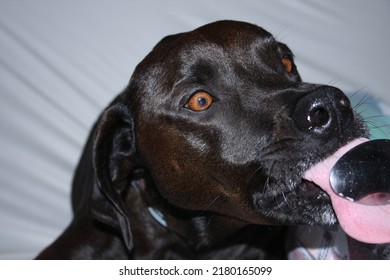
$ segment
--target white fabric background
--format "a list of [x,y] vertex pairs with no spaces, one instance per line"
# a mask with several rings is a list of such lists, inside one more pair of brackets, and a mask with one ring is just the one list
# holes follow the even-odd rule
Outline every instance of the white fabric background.
[[297,65],[302,77],[305,81],[335,85],[350,93],[366,92],[390,103],[390,61],[388,52],[390,48],[390,0],[348,0],[309,1],[271,0],[267,1],[249,0],[201,0],[193,1],[171,0],[160,1],[144,0],[135,1],[115,0],[35,0],[0,0],[0,259],[31,259],[64,229],[71,219],[70,200],[70,184],[73,172],[90,128],[99,113],[127,83],[135,66],[164,35],[187,31],[209,22],[221,19],[233,19],[251,22],[262,26],[288,45],[295,52]]

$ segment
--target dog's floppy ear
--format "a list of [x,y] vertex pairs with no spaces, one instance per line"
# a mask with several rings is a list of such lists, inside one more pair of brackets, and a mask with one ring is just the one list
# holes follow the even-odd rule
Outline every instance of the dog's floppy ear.
[[133,118],[128,105],[119,102],[115,102],[105,110],[97,125],[93,151],[93,162],[96,179],[94,183],[92,198],[92,214],[94,218],[103,223],[115,228],[121,232],[125,244],[129,251],[133,248],[132,237],[129,220],[123,198],[123,194],[126,190],[129,184],[129,176],[134,164],[133,159],[135,152],[135,138]]

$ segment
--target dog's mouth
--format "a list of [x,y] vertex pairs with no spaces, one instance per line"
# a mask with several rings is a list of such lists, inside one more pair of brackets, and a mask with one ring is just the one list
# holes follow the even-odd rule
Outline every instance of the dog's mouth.
[[[287,224],[331,225],[338,223],[335,214],[331,205],[331,201],[328,194],[313,182],[302,178],[299,182],[293,183],[293,187],[284,187],[282,191],[280,187],[281,182],[269,182],[269,186],[267,187],[267,191],[261,193],[257,193],[253,195],[255,206],[258,212],[278,223]],[[275,189],[280,191],[271,191]]]
[[[340,148],[333,154],[312,166],[304,172],[302,181],[294,186],[278,194],[274,193],[273,198],[271,192],[255,195],[255,205],[260,213],[280,222],[287,223],[301,223],[323,225],[332,225],[338,221],[341,226],[348,235],[360,241],[367,243],[387,243],[390,239],[390,224],[388,221],[388,216],[390,212],[390,205],[364,205],[340,196],[333,189],[331,185],[331,170],[342,156],[352,149],[369,140],[365,138],[359,138],[352,141]],[[271,187],[277,190],[276,184]]]
[[312,182],[305,179],[302,179],[302,180],[301,184],[297,187],[296,192],[299,197],[306,199],[314,200],[323,202],[328,203],[330,202],[329,196],[317,185]]

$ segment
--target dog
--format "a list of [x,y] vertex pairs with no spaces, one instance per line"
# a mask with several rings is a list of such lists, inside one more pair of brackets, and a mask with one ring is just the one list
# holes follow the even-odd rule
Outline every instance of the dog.
[[347,96],[337,87],[302,82],[291,50],[262,28],[252,24],[226,20],[208,24],[189,32],[168,36],[162,39],[136,68],[127,87],[104,111],[92,129],[75,173],[72,190],[73,221],[58,239],[38,255],[37,259],[278,259],[286,257],[283,241],[289,225],[298,224],[328,226],[338,223],[328,196],[319,187],[303,179],[304,172],[318,160],[327,157],[349,141],[361,137],[368,137],[369,132],[361,117],[353,110]]

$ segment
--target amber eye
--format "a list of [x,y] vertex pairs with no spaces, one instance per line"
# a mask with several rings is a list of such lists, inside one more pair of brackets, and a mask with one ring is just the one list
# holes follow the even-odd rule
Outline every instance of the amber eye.
[[282,57],[281,60],[284,66],[286,71],[289,73],[291,73],[293,69],[293,63],[290,57],[291,56],[286,55]]
[[193,94],[186,104],[185,107],[194,111],[202,111],[207,109],[211,106],[213,102],[213,98],[212,97],[209,93],[205,92],[198,92],[194,94]]

